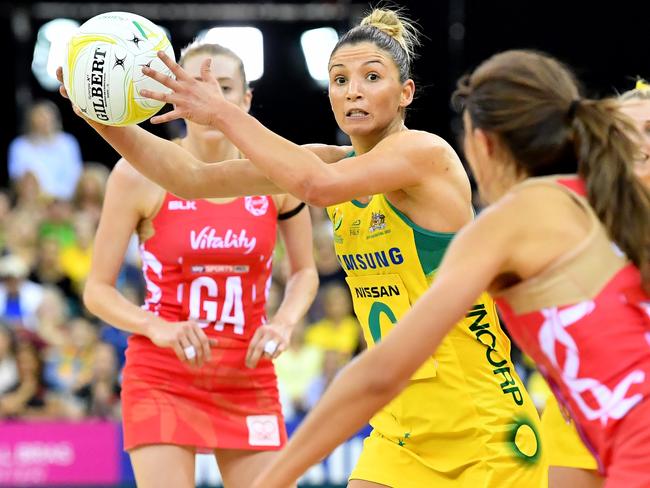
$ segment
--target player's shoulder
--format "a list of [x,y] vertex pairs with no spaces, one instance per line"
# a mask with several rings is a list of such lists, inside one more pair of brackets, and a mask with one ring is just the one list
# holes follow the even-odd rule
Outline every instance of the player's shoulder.
[[111,178],[130,183],[130,184],[139,185],[146,184],[147,182],[152,183],[152,182],[139,172],[124,158],[120,158],[111,171]]
[[138,192],[144,197],[154,194],[158,196],[166,191],[158,185],[147,178],[139,172],[122,157],[115,165],[111,172],[109,179],[109,183],[111,187],[118,186],[132,194]]
[[345,146],[312,143],[301,146],[309,150],[316,155],[323,161],[328,164],[337,162],[349,156],[353,151],[353,146]]
[[439,136],[430,132],[419,130],[408,129],[394,133],[388,136],[377,145],[377,147],[387,147],[393,150],[398,150],[409,154],[416,158],[422,158],[429,161],[432,157],[451,156],[457,158],[456,153],[449,143]]

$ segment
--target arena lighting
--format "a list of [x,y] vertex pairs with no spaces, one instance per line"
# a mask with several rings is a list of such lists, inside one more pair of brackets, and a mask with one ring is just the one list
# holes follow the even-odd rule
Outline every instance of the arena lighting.
[[259,29],[252,27],[215,27],[202,32],[198,37],[202,41],[221,45],[233,51],[242,59],[245,69],[246,77],[249,82],[256,80],[262,77],[264,70],[263,37],[262,33]]
[[30,8],[30,14],[33,18],[48,19],[63,17],[85,19],[107,11],[126,11],[136,13],[155,22],[161,20],[185,21],[192,20],[213,22],[217,21],[238,22],[245,23],[263,21],[275,21],[284,22],[307,21],[329,22],[348,21],[353,18],[360,17],[367,7],[367,3],[338,2],[334,3],[315,2],[299,4],[276,2],[250,3],[246,2],[226,3],[202,3],[180,2],[169,3],[115,2],[106,1],[100,2],[80,2],[48,1],[34,3]]
[[32,65],[32,71],[42,87],[48,90],[54,91],[59,87],[59,83],[56,78],[56,68],[61,65],[64,55],[64,51],[68,40],[79,26],[78,22],[74,20],[62,18],[57,18],[43,25],[38,32],[34,50]]
[[328,85],[329,76],[328,71],[328,63],[331,52],[338,41],[338,33],[334,28],[328,27],[323,27],[305,31],[301,36],[301,44],[309,72],[312,78],[320,85],[324,87]]

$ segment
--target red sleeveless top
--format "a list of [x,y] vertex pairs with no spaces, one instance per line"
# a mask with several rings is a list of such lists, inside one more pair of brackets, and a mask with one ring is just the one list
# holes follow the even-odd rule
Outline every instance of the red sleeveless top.
[[522,185],[551,185],[568,193],[590,215],[592,226],[589,236],[576,248],[536,276],[494,295],[509,331],[519,346],[532,357],[558,399],[570,413],[582,438],[593,453],[604,471],[611,459],[611,450],[618,425],[634,407],[645,401],[650,394],[650,298],[642,289],[640,272],[611,241],[584,196],[587,192],[581,179],[568,177],[559,179],[541,178],[528,181]]
[[266,322],[265,305],[271,281],[272,257],[276,239],[277,211],[272,198],[267,196],[249,196],[218,204],[205,200],[183,200],[167,192],[160,211],[152,220],[154,234],[140,245],[143,270],[147,291],[144,308],[169,321],[197,320],[208,335],[219,335],[248,341],[258,327]]

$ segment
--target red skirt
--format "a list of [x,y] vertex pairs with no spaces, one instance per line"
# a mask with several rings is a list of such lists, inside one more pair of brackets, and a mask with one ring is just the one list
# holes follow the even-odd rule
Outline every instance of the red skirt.
[[647,398],[629,411],[619,424],[614,438],[608,445],[608,460],[606,474],[606,480],[604,488],[650,488],[650,399]]
[[255,369],[246,368],[244,362],[249,342],[220,337],[218,346],[212,348],[212,360],[199,368],[192,368],[179,361],[171,348],[158,348],[146,337],[134,335],[129,340],[123,373],[122,394],[124,449],[129,450],[143,445],[160,444],[172,444],[193,447],[200,451],[210,451],[214,449],[275,450],[285,445],[287,436],[280,403],[273,362],[262,358]]

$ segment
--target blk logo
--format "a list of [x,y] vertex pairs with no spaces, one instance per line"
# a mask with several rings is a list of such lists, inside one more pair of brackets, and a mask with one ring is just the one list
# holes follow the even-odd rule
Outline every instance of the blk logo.
[[175,210],[197,210],[195,201],[177,201],[171,200],[168,205],[168,209],[172,211]]

